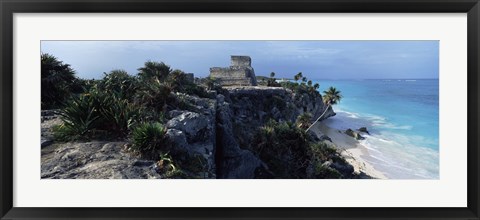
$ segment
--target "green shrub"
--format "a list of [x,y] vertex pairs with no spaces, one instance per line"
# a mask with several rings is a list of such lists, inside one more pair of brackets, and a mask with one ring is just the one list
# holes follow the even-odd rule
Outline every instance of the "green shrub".
[[70,135],[75,136],[83,136],[93,129],[95,124],[95,121],[100,118],[99,112],[95,105],[92,97],[87,95],[82,95],[79,97],[73,97],[67,104],[64,108],[59,111],[59,114],[64,124],[56,130],[58,134],[57,136],[64,140]]
[[132,142],[133,144],[131,148],[141,153],[144,157],[155,158],[160,155],[156,155],[159,150],[165,149],[168,145],[168,138],[166,135],[167,130],[165,126],[158,122],[153,123],[144,123],[139,125],[133,130],[132,135]]
[[329,146],[325,143],[324,142],[320,142],[318,143],[314,143],[310,145],[310,148],[314,158],[315,158],[321,161],[322,162],[324,162],[328,160],[337,154],[337,151],[333,148]]
[[175,94],[173,94],[169,97],[168,102],[170,107],[173,108],[182,110],[186,110],[196,112],[198,111],[194,104],[192,104],[187,95],[179,93]]
[[299,115],[296,120],[296,125],[301,129],[305,129],[309,128],[312,123],[311,121],[312,119],[312,115],[309,113],[304,113],[300,115]]
[[166,83],[171,87],[173,91],[179,91],[179,92],[183,91],[185,86],[189,84],[191,84],[194,82],[189,82],[186,75],[183,71],[179,70],[172,70],[166,79]]
[[268,165],[269,169],[273,174],[275,178],[343,178],[342,174],[332,168],[321,166],[326,161],[338,162],[342,164],[346,163],[343,158],[339,155],[335,149],[323,142],[314,142],[304,130],[289,122],[278,122],[271,120],[258,129],[254,136],[251,149],[258,157]]
[[143,82],[148,83],[148,81],[155,80],[164,81],[168,76],[172,70],[169,65],[166,64],[162,62],[161,62],[148,61],[144,63],[144,67],[139,68],[138,71],[139,71],[138,75]]
[[197,95],[198,97],[205,98],[212,98],[209,94],[204,87],[200,86],[197,85],[192,83],[193,84],[188,84],[184,86],[184,88],[183,92],[184,92],[187,94],[193,95]]
[[113,70],[108,73],[104,73],[104,77],[99,83],[99,88],[103,91],[114,95],[120,99],[125,99],[132,100],[134,95],[137,88],[137,79],[134,77],[129,75],[126,71],[122,70]]
[[292,90],[294,93],[301,94],[306,94],[316,96],[321,94],[316,90],[319,88],[319,84],[317,83],[313,85],[310,85],[303,83],[298,84],[300,83],[285,81],[287,82],[280,82],[280,86],[284,88]]
[[158,81],[153,81],[149,83],[143,84],[138,92],[137,91],[135,102],[138,105],[145,106],[143,107],[151,108],[155,111],[163,111],[172,90],[169,86],[157,80]]
[[64,103],[72,94],[73,90],[78,89],[78,82],[75,76],[75,71],[71,68],[69,64],[65,64],[54,56],[49,54],[43,53],[45,54],[41,54],[41,109],[50,109],[57,108],[61,107]]
[[276,178],[306,178],[306,170],[309,164],[311,158],[311,154],[309,154],[309,145],[306,133],[291,123],[283,122],[281,123],[271,120],[257,131],[254,137],[252,145],[252,149],[268,166],[275,175]]
[[209,76],[211,77],[204,78],[204,80],[203,80],[208,90],[214,90],[219,87],[221,87],[220,83],[218,78],[213,77]]
[[319,163],[317,163],[315,167],[315,178],[324,179],[339,179],[343,177],[343,176],[341,173],[334,169],[326,166],[324,166]]
[[87,139],[97,138],[98,134],[102,135],[101,139],[121,138],[125,137],[129,133],[129,129],[135,122],[140,121],[141,112],[139,107],[125,99],[121,99],[113,93],[108,93],[99,89],[95,84],[88,93],[76,97],[72,97],[70,101],[66,104],[64,108],[59,110],[63,125],[57,129],[57,138],[64,140],[72,140],[80,138]]
[[128,102],[128,100],[119,100],[113,96],[106,105],[102,107],[102,118],[104,123],[102,127],[110,132],[120,137],[125,137],[128,133],[128,129],[133,126],[135,122],[139,120],[140,110],[133,104]]

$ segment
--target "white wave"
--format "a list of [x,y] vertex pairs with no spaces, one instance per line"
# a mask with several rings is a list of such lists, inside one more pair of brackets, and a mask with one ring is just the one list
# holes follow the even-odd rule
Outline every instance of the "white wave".
[[371,135],[364,141],[361,142],[367,149],[371,159],[381,161],[383,162],[381,163],[366,160],[369,162],[375,163],[374,167],[380,171],[386,173],[390,178],[411,179],[437,179],[439,174],[438,157],[438,152],[429,148],[418,146],[413,140],[406,136],[400,135],[394,135],[390,137],[386,137],[383,133],[378,135]]

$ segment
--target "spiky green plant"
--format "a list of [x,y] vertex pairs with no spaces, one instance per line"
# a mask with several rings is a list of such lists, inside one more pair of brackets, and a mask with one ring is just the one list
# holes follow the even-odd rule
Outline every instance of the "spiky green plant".
[[297,117],[296,122],[297,127],[302,129],[306,129],[311,126],[312,115],[310,113],[306,113],[306,112]]
[[56,136],[64,140],[69,139],[68,136],[77,137],[82,137],[94,128],[96,120],[100,117],[99,111],[95,107],[94,102],[91,96],[86,95],[82,95],[79,97],[74,97],[68,102],[64,108],[59,111],[60,117],[64,123],[56,130],[59,135]]
[[143,156],[153,158],[157,157],[156,151],[160,150],[168,145],[168,138],[166,134],[167,130],[165,126],[158,122],[153,123],[144,123],[139,125],[133,130],[132,135],[132,143],[133,141],[132,149],[136,150],[142,154]]
[[141,86],[141,90],[138,91],[136,95],[135,102],[139,105],[147,107],[152,108],[157,111],[163,111],[166,104],[169,96],[172,90],[169,86],[163,83],[158,80],[154,80],[149,83],[144,84]]
[[108,104],[102,107],[102,115],[104,119],[104,123],[106,123],[106,130],[120,137],[124,137],[128,134],[128,130],[134,125],[140,114],[139,108],[125,99],[121,100],[113,97],[109,100]]
[[113,70],[108,73],[104,73],[103,79],[99,83],[100,89],[108,93],[113,94],[117,97],[121,99],[127,99],[132,100],[134,94],[138,87],[137,78],[129,75],[126,71],[122,70]]

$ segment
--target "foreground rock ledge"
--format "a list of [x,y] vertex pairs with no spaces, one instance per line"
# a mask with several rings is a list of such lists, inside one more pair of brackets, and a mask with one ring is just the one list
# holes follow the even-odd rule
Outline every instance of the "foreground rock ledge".
[[86,143],[73,143],[55,144],[42,149],[41,174],[41,178],[64,179],[154,179],[162,177],[156,171],[156,165],[154,161],[140,160],[124,150],[126,142],[88,142]]

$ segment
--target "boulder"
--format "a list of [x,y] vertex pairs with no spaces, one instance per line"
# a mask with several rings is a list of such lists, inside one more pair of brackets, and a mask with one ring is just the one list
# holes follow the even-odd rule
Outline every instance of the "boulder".
[[41,148],[47,147],[48,146],[52,144],[53,142],[53,140],[46,139],[42,138],[41,141]]
[[345,131],[345,135],[346,134],[356,139],[357,140],[362,140],[365,138],[361,136],[358,132],[351,130],[353,129],[348,129]]
[[[58,126],[62,124],[62,123],[61,119],[55,116],[42,116],[41,125],[41,138],[40,142],[41,148],[44,148],[49,146],[54,143],[53,128],[54,126]],[[44,117],[55,117],[55,118],[44,120]],[[46,114],[48,113],[44,113],[42,110],[42,114]],[[48,114],[53,114],[54,113],[49,112]]]
[[366,127],[362,127],[358,129],[359,132],[363,132],[369,134],[370,134]]
[[173,153],[180,153],[187,152],[188,150],[188,146],[187,139],[184,132],[176,129],[168,129],[166,133],[167,137],[171,144],[171,149]]
[[168,129],[174,129],[179,130],[184,132],[189,142],[194,142],[200,140],[204,138],[204,133],[208,126],[209,122],[208,118],[198,113],[192,112],[185,112],[168,121],[166,125]]
[[319,139],[322,141],[326,141],[333,142],[331,138],[329,136],[325,135],[321,135]]

